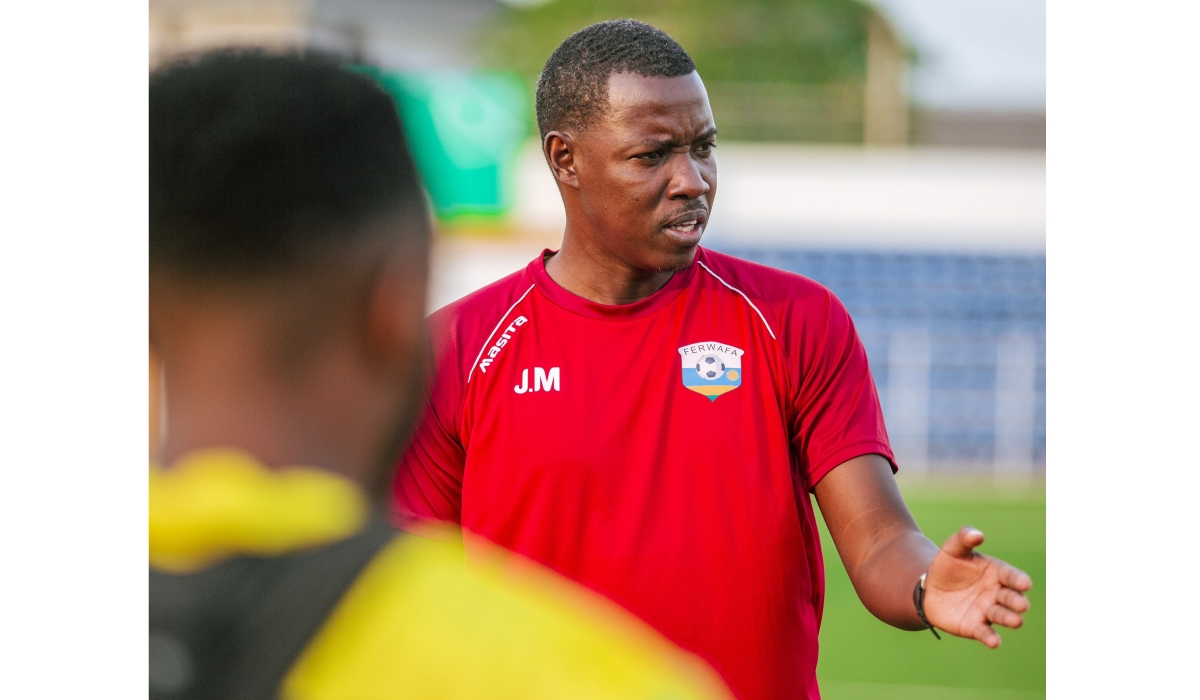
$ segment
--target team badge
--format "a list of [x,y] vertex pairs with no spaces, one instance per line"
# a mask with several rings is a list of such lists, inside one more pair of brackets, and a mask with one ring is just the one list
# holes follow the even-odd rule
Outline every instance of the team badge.
[[678,348],[682,362],[682,380],[685,387],[703,395],[714,401],[720,396],[739,387],[743,380],[742,361],[743,350],[719,342],[702,342]]

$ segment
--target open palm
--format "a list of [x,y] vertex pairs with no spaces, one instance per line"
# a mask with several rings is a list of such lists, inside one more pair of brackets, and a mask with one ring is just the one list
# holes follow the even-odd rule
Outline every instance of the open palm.
[[1000,637],[992,627],[993,623],[1010,628],[1020,627],[1023,622],[1022,614],[1029,609],[1029,602],[1023,593],[1031,588],[1032,582],[1027,574],[1004,562],[973,551],[984,542],[984,534],[975,528],[965,527],[948,539],[931,562],[926,579],[924,609],[929,622],[935,627],[957,636],[976,639],[993,649],[1000,645]]

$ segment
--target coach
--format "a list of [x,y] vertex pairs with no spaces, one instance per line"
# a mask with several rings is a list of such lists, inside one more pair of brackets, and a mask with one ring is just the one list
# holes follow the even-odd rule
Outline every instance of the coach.
[[820,544],[809,493],[813,493],[863,605],[883,621],[909,631],[932,627],[995,647],[1001,642],[991,624],[1017,628],[1027,607],[1028,575],[974,551],[984,536],[970,527],[953,535],[940,549],[922,534],[906,508],[893,477],[895,466],[865,352],[845,308],[828,290],[811,280],[699,248],[716,193],[715,126],[703,84],[688,54],[662,31],[630,19],[593,24],[565,40],[546,62],[537,88],[537,116],[544,152],[565,204],[567,223],[560,251],[545,251],[526,268],[432,315],[437,375],[422,425],[398,472],[393,501],[402,520],[449,520],[592,587],[648,621],[673,641],[709,660],[741,699],[819,697],[815,673],[824,584]]

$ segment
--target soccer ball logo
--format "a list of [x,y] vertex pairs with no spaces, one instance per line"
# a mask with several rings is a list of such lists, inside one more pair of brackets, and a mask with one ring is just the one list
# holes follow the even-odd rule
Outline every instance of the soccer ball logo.
[[700,394],[711,401],[740,387],[745,379],[743,372],[743,350],[720,342],[712,341],[694,343],[678,348],[681,364],[681,375],[683,386],[687,389]]
[[721,358],[716,355],[709,354],[701,357],[696,365],[696,370],[701,378],[711,381],[718,379],[724,374],[726,368]]

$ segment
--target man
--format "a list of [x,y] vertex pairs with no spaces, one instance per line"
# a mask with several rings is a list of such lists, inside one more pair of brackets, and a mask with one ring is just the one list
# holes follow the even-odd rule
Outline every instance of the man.
[[563,199],[568,219],[560,251],[547,251],[522,270],[433,314],[438,373],[427,411],[394,485],[394,504],[404,522],[450,521],[582,582],[646,619],[673,641],[709,660],[741,699],[819,697],[815,676],[824,579],[818,534],[808,494],[813,491],[861,601],[881,620],[906,630],[936,628],[995,647],[1001,641],[990,625],[1020,626],[1030,577],[1002,562],[974,553],[984,535],[966,527],[939,548],[920,533],[895,486],[893,458],[863,347],[843,306],[828,290],[809,280],[698,247],[716,195],[715,126],[703,84],[686,52],[665,34],[640,22],[620,20],[591,25],[570,37],[550,56],[538,82],[537,113],[545,156]]
[[320,57],[222,51],[167,66],[150,77],[150,341],[165,370],[166,421],[159,466],[150,471],[150,693],[152,698],[287,698],[297,700],[364,698],[718,698],[726,695],[710,672],[611,604],[538,568],[478,543],[476,561],[466,567],[460,544],[398,534],[371,514],[415,414],[424,373],[423,326],[429,233],[426,205],[394,106],[370,79]]

